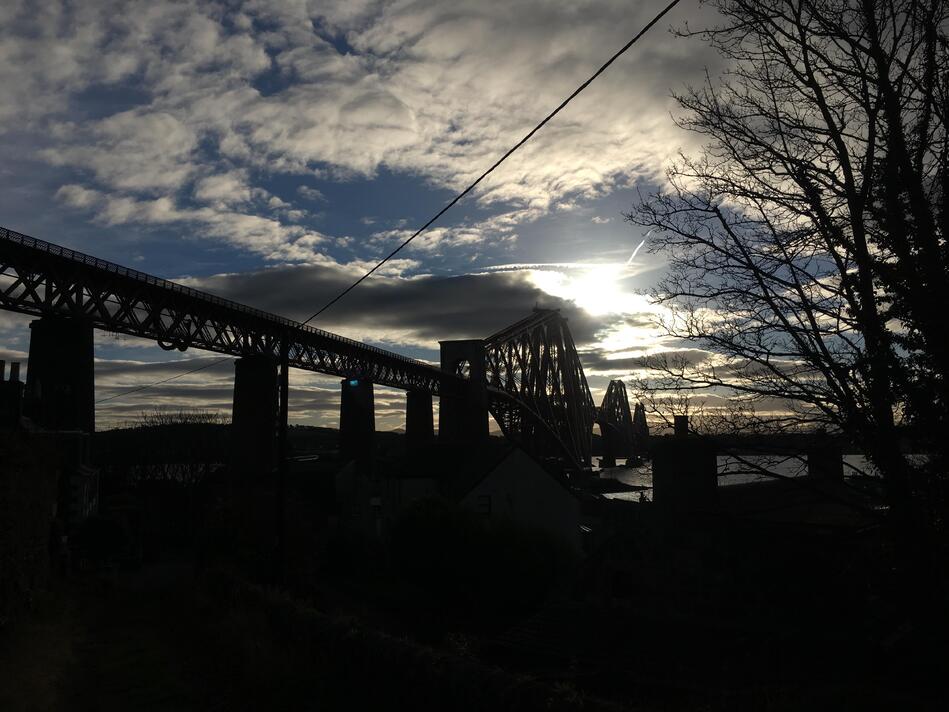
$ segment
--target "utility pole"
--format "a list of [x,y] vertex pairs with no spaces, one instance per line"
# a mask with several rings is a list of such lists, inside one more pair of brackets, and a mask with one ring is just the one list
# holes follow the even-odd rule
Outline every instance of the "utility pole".
[[278,465],[276,495],[277,502],[276,523],[277,532],[276,573],[277,582],[285,583],[287,558],[286,543],[286,514],[288,437],[288,407],[289,395],[288,386],[289,364],[289,334],[285,331],[281,338],[279,364],[279,404],[277,446]]

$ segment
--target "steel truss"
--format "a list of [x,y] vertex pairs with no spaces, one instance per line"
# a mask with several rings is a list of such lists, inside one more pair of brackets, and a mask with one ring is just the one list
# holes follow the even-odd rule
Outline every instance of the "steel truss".
[[[376,384],[442,396],[464,397],[464,378],[422,362],[281,317],[0,227],[0,308],[41,317],[62,317],[84,320],[95,328],[154,340],[165,349],[200,349],[239,357],[261,355],[280,360],[282,340],[287,341],[288,366],[348,378],[365,378]],[[490,411],[506,435],[537,457],[558,456],[574,467],[589,466],[595,407],[567,323],[557,310],[535,310],[531,316],[486,339],[486,377]]]
[[609,384],[600,407],[597,412],[596,422],[601,428],[602,437],[610,442],[604,444],[604,451],[612,457],[620,456],[632,460],[637,456],[635,431],[633,419],[630,410],[625,384],[620,380],[612,380]]
[[633,439],[635,452],[637,456],[643,456],[649,451],[649,429],[643,404],[637,401],[633,414]]
[[489,408],[505,435],[535,455],[559,453],[573,467],[589,466],[591,461],[591,442],[595,407],[566,319],[556,310],[535,310],[531,316],[493,335],[486,340],[486,376],[489,386]]
[[152,339],[167,349],[196,348],[234,356],[264,355],[279,359],[282,339],[288,340],[289,366],[337,376],[366,378],[377,384],[438,395],[456,393],[461,380],[428,364],[218,297],[0,227],[0,308],[41,317],[59,316],[82,319],[99,329]]

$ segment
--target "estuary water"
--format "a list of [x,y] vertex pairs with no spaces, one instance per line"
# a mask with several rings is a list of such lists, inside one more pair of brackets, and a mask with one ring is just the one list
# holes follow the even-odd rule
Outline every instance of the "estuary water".
[[[744,455],[740,456],[718,456],[717,461],[719,486],[725,486],[771,480],[763,471],[772,472],[785,477],[799,477],[807,474],[806,461],[803,456],[773,455]],[[652,488],[652,474],[651,465],[648,461],[638,466],[628,467],[600,468],[600,457],[593,456],[594,470],[600,472],[601,476],[615,479],[622,483],[641,488]],[[844,478],[865,475],[876,476],[878,473],[865,457],[860,455],[844,455]],[[608,498],[636,500],[640,500],[640,491],[605,494]]]

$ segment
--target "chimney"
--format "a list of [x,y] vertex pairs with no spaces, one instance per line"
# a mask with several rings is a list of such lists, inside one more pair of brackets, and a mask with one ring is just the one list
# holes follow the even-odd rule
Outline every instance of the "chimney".
[[678,437],[687,436],[689,433],[689,415],[674,415],[674,434]]
[[5,430],[11,428],[15,429],[19,427],[22,399],[23,385],[19,381],[19,362],[11,362],[9,382],[6,378],[6,364],[5,360],[0,360],[0,428]]

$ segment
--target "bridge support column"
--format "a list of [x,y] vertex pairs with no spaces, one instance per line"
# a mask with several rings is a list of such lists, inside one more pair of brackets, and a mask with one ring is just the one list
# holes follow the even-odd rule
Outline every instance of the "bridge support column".
[[79,430],[91,433],[95,431],[95,409],[93,328],[91,324],[78,319],[44,317],[29,324],[31,331],[28,368],[24,408],[26,415],[43,427],[58,430]]
[[235,377],[232,419],[232,469],[236,477],[245,482],[270,480],[276,461],[278,414],[278,385],[277,360],[263,355],[243,356],[235,362]]
[[621,440],[613,427],[602,423],[599,425],[601,436],[601,445],[602,455],[600,461],[600,468],[611,468],[617,466],[616,457],[621,450],[621,444],[617,441]]
[[375,426],[374,421],[374,394],[372,381],[354,378],[342,380],[341,385],[340,435],[340,452],[345,459],[356,459],[371,458],[373,450]]
[[453,446],[477,446],[488,439],[488,404],[485,365],[485,344],[483,340],[440,341],[441,367],[443,371],[464,374],[468,380],[464,392],[459,396],[444,396],[440,398],[439,425],[439,442]]
[[406,398],[406,444],[409,451],[415,452],[424,450],[432,445],[434,441],[433,402],[431,394],[417,391],[408,391]]

